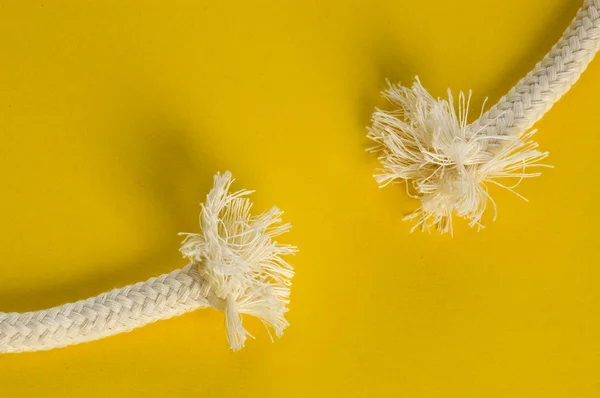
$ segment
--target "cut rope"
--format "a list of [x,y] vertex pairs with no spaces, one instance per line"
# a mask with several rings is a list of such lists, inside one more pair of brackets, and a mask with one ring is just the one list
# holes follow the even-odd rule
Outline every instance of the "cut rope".
[[225,313],[228,342],[233,351],[241,349],[247,336],[252,336],[242,327],[242,315],[250,315],[258,318],[279,337],[289,324],[284,316],[289,302],[289,289],[293,272],[292,268],[281,256],[296,253],[295,246],[279,244],[273,238],[289,230],[290,224],[280,224],[282,212],[276,207],[256,217],[249,214],[252,204],[247,197],[250,191],[228,192],[233,181],[229,172],[215,175],[215,184],[202,207],[200,216],[201,232],[197,234],[187,234],[180,251],[191,261],[186,267],[143,282],[110,291],[91,298],[41,311],[22,313],[0,313],[0,353],[22,352],[45,350],[91,341],[129,331],[156,321],[169,318],[202,308],[211,307]]
[[[600,0],[587,0],[561,38],[544,58],[496,104],[471,124],[466,124],[471,94],[460,93],[457,110],[450,92],[447,99],[434,99],[417,79],[411,88],[392,84],[383,94],[395,108],[389,111],[377,109],[374,113],[368,135],[377,145],[370,150],[378,153],[382,166],[375,178],[381,187],[398,182],[406,182],[408,194],[421,200],[421,207],[405,218],[417,220],[414,228],[427,229],[433,227],[444,233],[452,233],[452,215],[468,219],[469,225],[479,228],[483,227],[481,219],[490,201],[495,211],[496,205],[488,192],[488,184],[497,185],[514,193],[514,189],[523,179],[538,176],[539,172],[530,171],[531,167],[550,167],[540,163],[549,153],[537,151],[537,144],[530,139],[536,131],[528,131],[574,84],[591,61],[600,47]],[[516,179],[516,184],[508,185],[498,181],[507,178]]]

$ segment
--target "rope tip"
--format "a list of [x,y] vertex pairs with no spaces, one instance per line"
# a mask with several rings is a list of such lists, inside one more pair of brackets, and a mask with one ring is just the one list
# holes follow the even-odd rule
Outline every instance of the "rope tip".
[[291,280],[294,274],[293,267],[282,257],[298,252],[295,246],[278,243],[274,238],[290,230],[290,224],[281,224],[283,212],[275,207],[257,216],[251,214],[252,203],[247,196],[252,192],[244,190],[230,193],[233,178],[230,172],[222,173],[216,173],[214,180],[214,186],[207,196],[206,202],[202,206],[200,218],[201,232],[197,234],[187,234],[180,249],[183,255],[195,264],[210,294],[217,298],[220,304],[212,307],[225,313],[225,320],[229,345],[234,352],[243,347],[247,337],[252,337],[242,326],[242,315],[249,315],[259,318],[268,329],[273,329],[278,337],[289,324],[285,317],[289,300]]
[[[534,149],[538,146],[531,139],[533,131],[513,136],[495,134],[484,125],[467,123],[471,94],[458,93],[457,107],[450,91],[447,99],[433,98],[417,78],[411,88],[393,84],[383,94],[395,109],[389,111],[379,110],[373,114],[372,124],[368,129],[368,137],[376,143],[382,169],[375,177],[378,184],[384,186],[397,181],[405,181],[410,195],[421,200],[421,207],[407,218],[416,220],[416,226],[426,230],[433,226],[442,233],[453,234],[452,219],[453,215],[468,219],[469,225],[481,228],[481,219],[490,201],[496,209],[495,203],[488,191],[487,184],[496,185],[515,193],[514,189],[523,179],[539,175],[528,170],[533,166],[544,166],[538,163],[548,155]],[[505,178],[517,179],[517,184],[509,186],[497,182]]]

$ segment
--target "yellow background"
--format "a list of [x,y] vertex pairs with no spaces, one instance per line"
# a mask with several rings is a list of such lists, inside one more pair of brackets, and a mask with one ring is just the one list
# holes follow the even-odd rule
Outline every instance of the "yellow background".
[[600,144],[600,60],[596,60],[571,92],[539,123],[537,139],[556,168],[518,188],[531,201],[527,204],[509,193],[493,190],[499,207],[499,220],[480,233],[457,221],[454,238],[424,233],[409,234],[410,225],[401,218],[418,205],[398,186],[379,190],[371,176],[378,164],[374,155],[366,152],[365,127],[387,78],[409,83],[416,73],[434,95],[445,95],[445,89],[474,89],[473,117],[485,96],[495,102],[545,54],[563,32],[581,3],[577,0],[293,1],[38,1],[6,0],[0,1],[0,242],[0,309],[5,312],[35,310],[79,299],[181,267],[178,231],[197,231],[198,203],[204,200],[216,171],[232,170],[238,188],[256,189],[253,197],[259,210],[275,204],[285,210],[294,230],[282,240],[299,245],[301,251],[292,261],[297,270],[292,293],[291,328],[273,345],[259,323],[248,322],[256,336],[241,353],[230,354],[226,344],[222,314],[206,309],[109,339],[50,352],[0,356],[1,397],[313,397],[600,397],[600,289],[598,151]]

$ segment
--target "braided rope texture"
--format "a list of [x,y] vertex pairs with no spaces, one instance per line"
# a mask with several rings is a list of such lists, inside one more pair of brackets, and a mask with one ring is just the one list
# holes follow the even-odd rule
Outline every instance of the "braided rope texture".
[[570,88],[579,78],[600,48],[600,0],[585,0],[584,5],[579,10],[576,16],[561,38],[538,64],[503,97],[474,123],[475,130],[481,126],[486,126],[486,134],[494,136],[501,135],[519,136],[531,128]]
[[196,265],[190,264],[184,268],[138,283],[104,293],[92,298],[40,311],[21,313],[0,313],[0,353],[24,352],[46,350],[95,340],[134,329],[156,321],[170,318],[191,311],[210,306],[209,302],[201,293],[203,281],[198,272]]

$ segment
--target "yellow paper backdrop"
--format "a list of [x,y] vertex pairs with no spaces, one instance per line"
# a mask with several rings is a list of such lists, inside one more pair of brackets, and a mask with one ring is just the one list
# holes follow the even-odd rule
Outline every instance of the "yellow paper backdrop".
[[102,341],[49,352],[0,356],[0,397],[600,397],[600,269],[598,149],[600,145],[600,60],[595,61],[572,91],[539,123],[537,139],[556,168],[518,188],[530,203],[494,188],[499,220],[480,233],[457,221],[454,238],[424,233],[409,234],[410,225],[401,218],[417,206],[400,185],[379,191],[371,176],[378,162],[367,152],[366,125],[387,78],[408,83],[416,73],[436,97],[447,90],[473,89],[473,117],[485,96],[495,102],[550,49],[581,5],[579,0],[291,1],[39,1],[7,0],[0,2],[0,243],[0,311],[30,311],[73,301],[184,266],[178,252],[179,231],[197,231],[197,213],[216,171],[232,170],[238,188],[255,189],[256,209],[279,205],[294,228],[283,240],[299,245],[289,319],[293,326],[273,345],[258,322],[246,322],[257,337],[242,352],[231,354],[226,345],[222,314],[207,309]]

